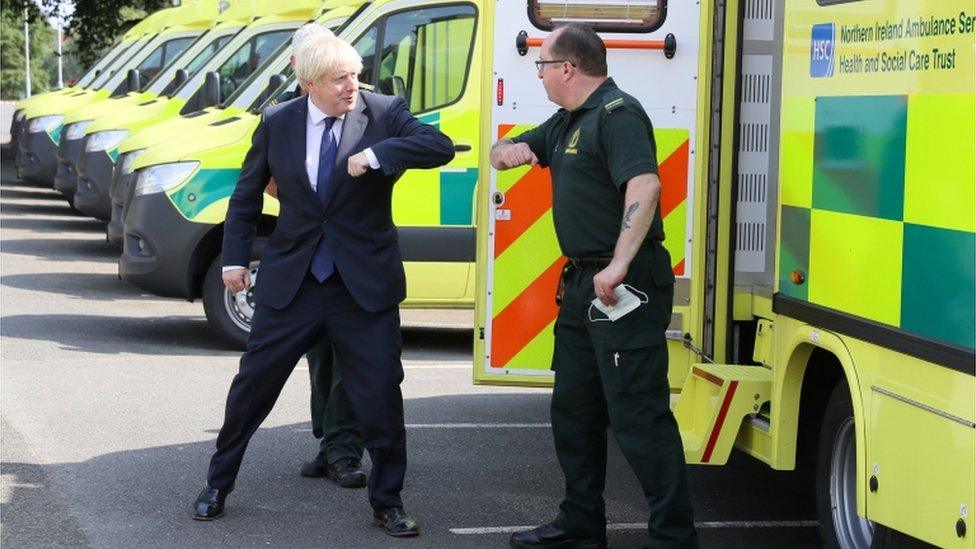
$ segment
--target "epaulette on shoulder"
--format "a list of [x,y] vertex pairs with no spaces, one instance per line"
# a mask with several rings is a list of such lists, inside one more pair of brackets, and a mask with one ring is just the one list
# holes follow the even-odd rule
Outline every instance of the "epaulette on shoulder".
[[618,97],[604,104],[604,108],[607,114],[610,114],[624,105],[624,97]]

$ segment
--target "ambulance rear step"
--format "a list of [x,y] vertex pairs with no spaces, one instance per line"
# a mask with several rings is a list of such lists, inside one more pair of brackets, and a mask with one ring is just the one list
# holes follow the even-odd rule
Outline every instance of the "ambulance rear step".
[[738,438],[740,448],[760,459],[766,460],[770,448],[768,419],[764,416],[767,412],[770,399],[772,380],[771,370],[761,366],[714,364],[693,364],[685,381],[674,412],[681,434],[687,463],[722,465],[727,462],[732,448]]

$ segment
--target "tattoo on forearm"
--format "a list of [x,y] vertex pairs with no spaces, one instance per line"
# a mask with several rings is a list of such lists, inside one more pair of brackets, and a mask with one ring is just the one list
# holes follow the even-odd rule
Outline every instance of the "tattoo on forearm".
[[639,207],[639,202],[636,202],[629,205],[625,214],[622,222],[621,231],[631,228],[630,221],[632,215],[636,212]]

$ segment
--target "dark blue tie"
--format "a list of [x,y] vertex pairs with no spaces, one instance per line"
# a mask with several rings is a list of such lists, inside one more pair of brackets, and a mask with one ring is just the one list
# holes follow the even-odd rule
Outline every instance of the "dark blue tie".
[[[337,144],[332,134],[332,128],[336,120],[336,117],[326,117],[324,121],[324,129],[320,148],[316,187],[318,197],[324,208],[328,192],[337,152]],[[310,270],[313,275],[321,283],[334,273],[334,263],[333,254],[324,233],[318,243],[312,259]]]

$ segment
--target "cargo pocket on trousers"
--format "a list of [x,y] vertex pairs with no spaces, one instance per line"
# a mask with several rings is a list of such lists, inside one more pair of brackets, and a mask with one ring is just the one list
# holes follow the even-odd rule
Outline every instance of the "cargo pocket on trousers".
[[648,337],[632,337],[627,340],[617,343],[611,347],[611,363],[618,381],[618,393],[623,394],[632,394],[667,389],[667,348],[663,341]]

